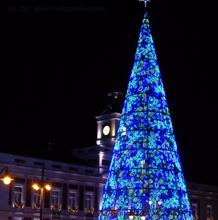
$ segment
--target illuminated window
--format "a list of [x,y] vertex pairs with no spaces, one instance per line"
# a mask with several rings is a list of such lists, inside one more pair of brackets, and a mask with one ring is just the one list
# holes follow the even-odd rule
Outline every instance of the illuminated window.
[[94,204],[93,199],[93,194],[91,193],[87,193],[85,196],[85,208],[88,209],[92,209],[93,207],[93,202]]
[[59,210],[60,206],[60,190],[58,189],[54,189],[51,194],[51,207],[57,209],[58,208]]
[[40,207],[40,191],[34,191],[33,194],[33,208],[35,209],[39,209]]
[[191,204],[192,212],[193,216],[195,220],[197,220],[199,216],[198,215],[198,204],[197,203],[193,203]]
[[14,217],[13,220],[22,220],[22,217]]
[[13,203],[12,203],[14,208],[23,208],[23,186],[14,186],[13,193]]
[[207,220],[212,220],[213,219],[212,212],[212,205],[208,205],[207,204],[206,209]]
[[75,209],[77,209],[78,206],[77,201],[77,192],[75,191],[70,191],[68,195],[68,208]]

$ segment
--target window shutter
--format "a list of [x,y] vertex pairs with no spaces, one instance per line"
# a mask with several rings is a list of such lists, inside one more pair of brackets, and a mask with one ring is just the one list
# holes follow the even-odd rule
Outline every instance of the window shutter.
[[83,211],[84,207],[84,186],[79,186],[79,210],[82,211]]
[[98,210],[98,187],[96,187],[95,190],[95,208],[94,206],[96,213]]
[[62,203],[62,207],[65,211],[67,209],[67,205],[68,195],[68,188],[67,184],[63,184],[63,190]]
[[31,195],[32,191],[31,182],[32,184],[31,180],[28,179],[26,182],[26,207],[30,207],[31,205]]
[[11,207],[12,203],[12,187],[13,189],[12,184],[10,184],[9,187],[9,198],[8,203]]
[[48,191],[44,191],[44,208],[51,208],[49,207],[50,205],[50,192]]

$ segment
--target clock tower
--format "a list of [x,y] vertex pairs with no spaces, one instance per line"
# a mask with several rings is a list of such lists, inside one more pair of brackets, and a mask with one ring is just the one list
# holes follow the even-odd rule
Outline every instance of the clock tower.
[[96,145],[81,148],[73,149],[72,151],[73,155],[89,164],[93,166],[98,166],[98,175],[102,175],[106,174],[109,168],[111,160],[113,150],[115,142],[116,135],[119,125],[121,114],[121,107],[123,104],[122,93],[116,92],[108,93],[107,106],[96,118],[97,126],[97,134]]
[[99,156],[98,160],[99,166],[99,173],[104,173],[108,170],[110,163],[115,142],[115,140],[120,121],[121,115],[121,105],[123,104],[121,98],[122,100],[122,93],[116,92],[111,92],[113,93],[108,93],[108,104],[106,109],[104,109],[102,113],[98,116],[96,116],[97,126],[97,137],[96,144],[98,147]]
[[112,112],[114,113],[109,113],[97,116],[96,118],[97,122],[97,137],[96,144],[99,146],[103,146],[109,148],[113,148],[115,141],[116,133],[119,125],[121,114],[117,112]]
[[115,139],[120,120],[121,114],[122,97],[122,93],[118,92],[110,92],[112,93],[108,93],[108,102],[107,106],[102,112],[99,116],[96,116],[97,126],[97,139],[96,144],[99,146],[103,146],[107,148],[112,148],[114,147]]

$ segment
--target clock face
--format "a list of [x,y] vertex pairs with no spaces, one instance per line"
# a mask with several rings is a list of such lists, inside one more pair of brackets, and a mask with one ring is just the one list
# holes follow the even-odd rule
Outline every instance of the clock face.
[[106,126],[104,126],[103,130],[103,134],[106,135],[108,135],[110,132],[110,128],[107,124]]

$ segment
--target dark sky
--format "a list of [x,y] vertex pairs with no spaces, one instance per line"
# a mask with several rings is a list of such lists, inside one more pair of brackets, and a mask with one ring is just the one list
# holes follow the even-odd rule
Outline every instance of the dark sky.
[[[2,114],[0,143],[1,151],[8,152],[31,154],[41,153],[48,148],[48,142],[52,142],[53,151],[58,155],[59,150],[67,152],[70,148],[95,144],[96,132],[95,116],[99,114],[106,105],[107,92],[115,90],[125,93],[137,43],[141,23],[145,9],[142,2],[135,0],[112,0],[108,2],[101,0],[58,0],[38,1],[34,0],[12,1],[8,3],[7,70],[8,79],[3,93],[2,106],[7,114]],[[217,166],[217,84],[215,79],[217,72],[217,53],[215,49],[216,38],[215,34],[217,27],[215,23],[216,15],[213,11],[214,6],[208,3],[202,4],[198,0],[190,1],[154,0],[149,4],[148,11],[154,40],[175,131],[185,173],[189,180],[205,183],[218,183]]]

